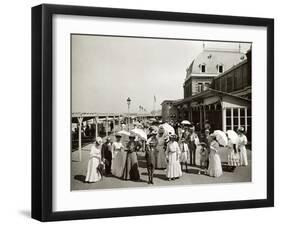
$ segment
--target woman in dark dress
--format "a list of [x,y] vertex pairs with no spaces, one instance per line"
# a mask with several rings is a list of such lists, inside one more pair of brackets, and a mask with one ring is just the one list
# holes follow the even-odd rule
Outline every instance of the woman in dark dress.
[[140,149],[141,145],[137,142],[135,141],[135,137],[134,135],[130,135],[129,137],[129,141],[126,147],[126,150],[127,154],[125,167],[123,175],[123,179],[125,180],[129,180],[138,181],[140,178],[139,170],[138,169],[138,165],[137,154],[136,152]]

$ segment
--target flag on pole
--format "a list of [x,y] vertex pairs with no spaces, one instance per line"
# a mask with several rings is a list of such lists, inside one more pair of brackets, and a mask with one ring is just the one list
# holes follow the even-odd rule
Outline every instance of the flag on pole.
[[156,96],[154,94],[154,102],[156,102]]

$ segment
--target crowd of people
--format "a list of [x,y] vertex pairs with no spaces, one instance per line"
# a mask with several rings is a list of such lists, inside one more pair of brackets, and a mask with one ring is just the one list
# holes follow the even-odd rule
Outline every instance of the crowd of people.
[[[85,181],[89,183],[100,181],[104,175],[110,175],[125,180],[140,181],[140,176],[138,159],[140,151],[145,153],[146,166],[148,177],[148,184],[153,184],[154,172],[155,169],[163,170],[163,174],[165,174],[168,181],[171,181],[180,178],[184,172],[189,174],[189,166],[198,167],[198,174],[205,174],[212,177],[220,177],[223,173],[220,150],[221,145],[216,134],[210,132],[210,127],[207,126],[201,134],[196,133],[195,126],[191,124],[181,125],[172,133],[166,131],[164,125],[155,125],[151,126],[146,130],[141,127],[146,133],[148,139],[142,139],[132,132],[126,137],[117,133],[113,142],[110,137],[106,137],[104,143],[101,137],[97,137],[90,151],[86,178]],[[237,166],[248,166],[246,146],[247,139],[244,133],[244,128],[242,127],[237,130],[237,142],[233,142],[230,136],[226,132],[227,143],[224,147],[228,157],[227,167],[233,172]],[[196,159],[198,155],[201,159]]]

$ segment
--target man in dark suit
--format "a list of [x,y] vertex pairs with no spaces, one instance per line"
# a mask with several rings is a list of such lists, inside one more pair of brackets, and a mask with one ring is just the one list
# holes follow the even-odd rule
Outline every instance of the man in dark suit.
[[110,137],[107,137],[106,140],[106,142],[102,145],[101,154],[102,159],[105,164],[105,175],[110,175],[111,173],[112,156],[112,150],[111,152],[112,147],[111,144],[110,140],[111,141]]
[[197,149],[196,141],[198,141],[198,137],[196,133],[195,134],[195,130],[194,126],[189,128],[189,134],[187,136],[187,141],[188,147],[190,151],[190,165],[191,165],[195,166],[196,164],[196,147]]

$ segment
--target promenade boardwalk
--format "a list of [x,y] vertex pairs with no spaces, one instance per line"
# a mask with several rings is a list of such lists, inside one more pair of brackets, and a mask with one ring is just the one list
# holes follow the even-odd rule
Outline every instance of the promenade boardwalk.
[[[149,188],[161,186],[174,185],[190,185],[223,183],[246,182],[251,182],[251,152],[252,151],[248,150],[248,154],[249,164],[247,167],[240,167],[236,168],[234,172],[229,172],[225,171],[221,177],[217,178],[210,177],[206,175],[198,175],[199,167],[189,167],[189,173],[183,172],[183,176],[177,180],[171,181],[167,181],[164,170],[155,170],[154,177],[154,185],[147,184],[148,177],[147,175],[146,164],[144,156],[144,153],[138,153],[138,157],[139,169],[141,175],[141,179],[139,182],[127,181],[122,180],[113,176],[105,177],[100,181],[96,183],[86,183],[84,182],[87,169],[89,151],[90,151],[91,144],[90,144],[83,147],[82,152],[82,161],[78,163],[78,151],[72,151],[71,184],[71,190],[78,190],[101,189],[121,188],[140,187],[149,187]],[[197,156],[197,160],[199,160],[199,156]],[[196,164],[199,165],[199,162]]]

